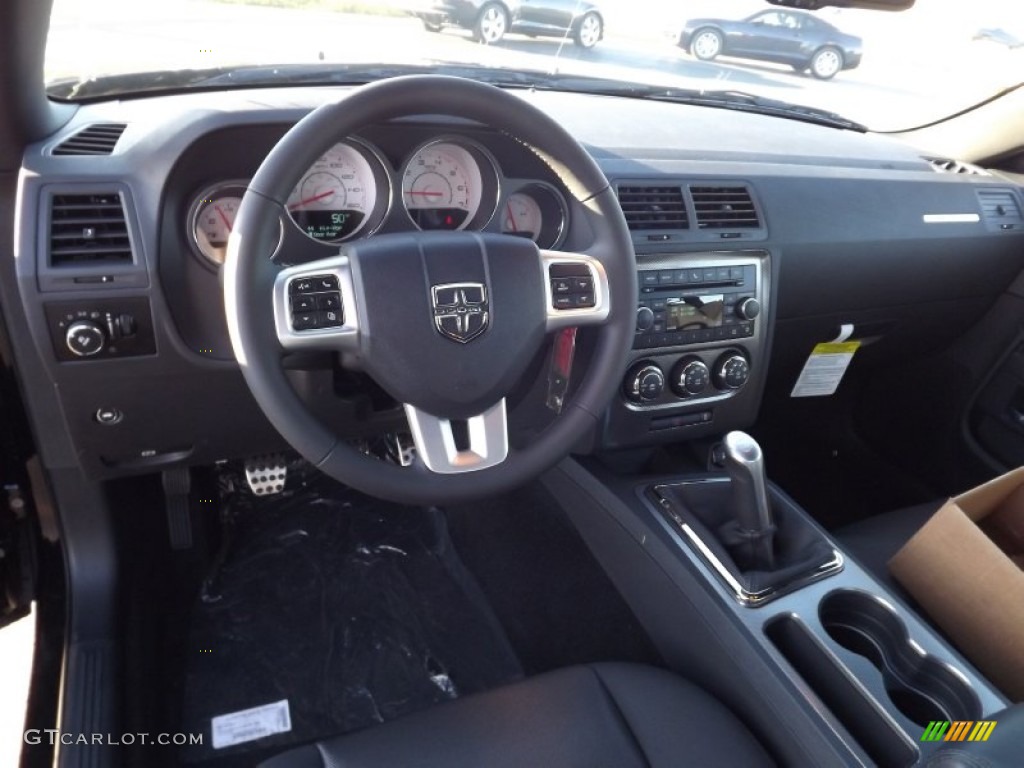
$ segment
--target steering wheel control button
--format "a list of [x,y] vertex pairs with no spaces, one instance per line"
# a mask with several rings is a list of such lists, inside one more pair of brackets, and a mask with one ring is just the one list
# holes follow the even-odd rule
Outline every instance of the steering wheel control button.
[[336,310],[327,310],[316,312],[316,328],[324,328],[337,327],[343,325],[343,319],[341,313]]
[[292,280],[289,284],[289,294],[301,294],[313,292],[315,290],[312,278],[299,278]]
[[671,377],[671,387],[674,393],[681,397],[693,397],[702,394],[710,385],[711,373],[707,365],[699,357],[684,357],[674,366]]
[[339,286],[337,277],[333,275],[327,275],[325,276],[319,276],[312,278],[315,291],[339,291]]
[[552,299],[552,307],[557,310],[592,308],[596,306],[596,297],[594,291],[594,278],[589,268],[585,264],[563,263],[550,264],[549,271],[550,284]]
[[106,336],[102,328],[98,323],[87,320],[83,320],[75,322],[68,326],[65,336],[65,342],[69,351],[77,357],[91,357],[101,352],[106,344]]
[[650,402],[659,398],[665,390],[665,377],[661,368],[653,363],[641,363],[634,366],[627,375],[624,384],[624,394],[630,400],[636,403]]
[[317,313],[314,311],[307,312],[293,313],[292,318],[292,328],[297,331],[316,329],[318,327],[317,320]]
[[120,423],[123,419],[124,415],[119,409],[111,407],[101,407],[94,413],[94,420],[101,425],[110,426]]
[[750,374],[750,366],[746,357],[738,351],[729,351],[720,356],[714,367],[714,383],[719,389],[728,390],[735,390],[740,388],[748,381]]
[[313,295],[305,294],[299,294],[291,297],[291,308],[294,313],[308,312],[314,310],[317,304],[317,300]]
[[341,306],[341,297],[339,292],[319,294],[315,296],[316,308],[320,310],[340,310]]

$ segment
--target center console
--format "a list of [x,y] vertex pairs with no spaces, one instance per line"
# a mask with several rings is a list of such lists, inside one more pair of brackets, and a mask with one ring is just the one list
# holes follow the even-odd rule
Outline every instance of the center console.
[[633,348],[618,398],[607,412],[602,443],[609,448],[690,438],[729,429],[751,422],[757,410],[767,359],[771,274],[769,253],[758,249],[677,254],[638,255],[638,307]]
[[[544,480],[642,622],[669,665],[716,694],[742,715],[782,764],[892,767],[966,765],[948,759],[959,746],[928,735],[945,721],[960,731],[983,734],[997,722],[1007,729],[1024,715],[1009,709],[1002,694],[892,590],[857,563],[787,495],[766,480],[760,448],[748,435],[728,433],[719,452],[727,471],[644,477],[618,474],[598,460],[564,463]],[[969,744],[980,759],[984,745]]]

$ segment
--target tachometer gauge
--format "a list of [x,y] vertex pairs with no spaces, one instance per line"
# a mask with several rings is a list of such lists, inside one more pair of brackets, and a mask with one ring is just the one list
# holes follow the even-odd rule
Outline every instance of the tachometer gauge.
[[217,184],[202,191],[192,203],[189,216],[189,233],[192,244],[203,257],[213,266],[220,266],[225,260],[227,241],[233,226],[235,216],[246,188],[245,181],[231,181]]
[[566,206],[562,197],[556,190],[544,183],[530,183],[516,191],[507,198],[501,211],[501,231],[506,234],[532,239],[542,248],[552,248],[560,244],[565,235]]
[[421,147],[407,162],[402,177],[402,197],[406,210],[415,224],[422,230],[459,230],[468,226],[480,210],[483,191],[483,180],[479,163],[468,149],[452,142],[436,141]]
[[338,242],[352,237],[364,228],[374,211],[377,200],[377,184],[370,163],[362,152],[351,144],[342,142],[335,145],[321,156],[305,173],[293,190],[286,203],[289,214],[301,230],[315,240],[325,242]]

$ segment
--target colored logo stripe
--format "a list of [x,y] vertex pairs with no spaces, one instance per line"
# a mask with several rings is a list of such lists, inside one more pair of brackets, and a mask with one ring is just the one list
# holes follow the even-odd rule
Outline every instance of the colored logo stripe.
[[948,741],[958,742],[967,741],[987,741],[995,728],[996,721],[930,721],[921,737],[921,742]]

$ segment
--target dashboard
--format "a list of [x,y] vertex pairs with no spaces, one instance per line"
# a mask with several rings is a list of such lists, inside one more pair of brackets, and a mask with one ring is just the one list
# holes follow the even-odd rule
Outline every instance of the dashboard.
[[[863,345],[855,366],[860,376],[945,345],[981,317],[1024,266],[1024,205],[1017,182],[991,173],[944,173],[941,160],[882,137],[746,113],[632,99],[549,92],[519,92],[566,127],[591,153],[615,189],[634,242],[638,271],[637,336],[616,398],[582,451],[638,447],[697,438],[752,424],[764,408],[791,408],[793,385],[814,345],[832,340],[848,325]],[[20,181],[16,254],[19,291],[33,341],[62,406],[58,419],[72,441],[50,464],[80,467],[92,477],[114,477],[186,462],[208,462],[284,448],[243,383],[228,340],[219,273],[233,219],[249,179],[290,126],[321,103],[343,95],[345,88],[293,88],[176,95],[82,106],[58,134],[27,149]],[[373,126],[340,140],[308,168],[296,168],[274,260],[286,266],[334,255],[346,243],[396,232],[437,229],[493,232],[531,239],[544,249],[586,250],[592,239],[581,206],[540,155],[502,130],[447,116],[421,115]],[[327,356],[295,355],[288,376],[313,411],[342,435],[358,440],[404,428],[402,409],[368,377]],[[525,372],[512,412],[514,440],[526,441],[548,422],[549,348]],[[581,330],[575,370],[584,376],[590,348]]]

